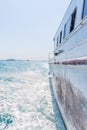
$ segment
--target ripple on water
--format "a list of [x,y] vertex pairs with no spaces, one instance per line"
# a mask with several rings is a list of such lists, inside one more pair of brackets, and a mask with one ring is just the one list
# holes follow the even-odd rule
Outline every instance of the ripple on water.
[[11,115],[7,113],[8,114],[0,114],[0,130],[2,130],[6,129],[9,125],[13,123],[13,121],[14,117]]

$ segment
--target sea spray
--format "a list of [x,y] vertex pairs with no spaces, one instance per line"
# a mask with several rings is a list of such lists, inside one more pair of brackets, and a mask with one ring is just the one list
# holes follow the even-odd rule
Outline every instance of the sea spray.
[[[48,74],[48,66],[47,62],[36,62],[28,61],[30,62],[24,61],[0,61],[1,66],[0,67],[1,68],[0,71],[0,130],[46,130],[65,130],[60,114],[56,115],[56,118],[55,116],[54,109],[52,103],[52,99],[49,85]],[[58,124],[57,126],[56,128],[56,124]]]

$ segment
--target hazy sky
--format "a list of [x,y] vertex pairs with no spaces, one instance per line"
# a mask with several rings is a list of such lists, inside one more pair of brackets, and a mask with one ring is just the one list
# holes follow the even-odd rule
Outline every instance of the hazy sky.
[[14,58],[21,59],[47,59],[48,57],[48,52],[52,50],[53,48],[53,38],[63,17],[66,10],[71,0],[0,0],[0,59]]

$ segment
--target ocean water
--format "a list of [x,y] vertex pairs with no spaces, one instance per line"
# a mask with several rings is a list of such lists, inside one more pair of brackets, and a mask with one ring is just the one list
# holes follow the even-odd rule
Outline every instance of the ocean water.
[[48,63],[46,62],[22,61],[0,61],[0,130],[65,130],[63,122],[60,114],[58,110],[54,95],[52,94],[51,87],[49,84],[48,71]]

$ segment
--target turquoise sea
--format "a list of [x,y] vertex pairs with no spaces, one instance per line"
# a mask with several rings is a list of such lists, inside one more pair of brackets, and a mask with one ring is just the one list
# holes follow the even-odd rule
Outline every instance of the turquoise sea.
[[44,62],[38,61],[39,62],[33,61],[0,61],[0,130],[65,130],[63,122],[57,106],[55,100],[55,98],[52,92],[52,88],[49,84],[48,71],[48,63],[43,61]]

